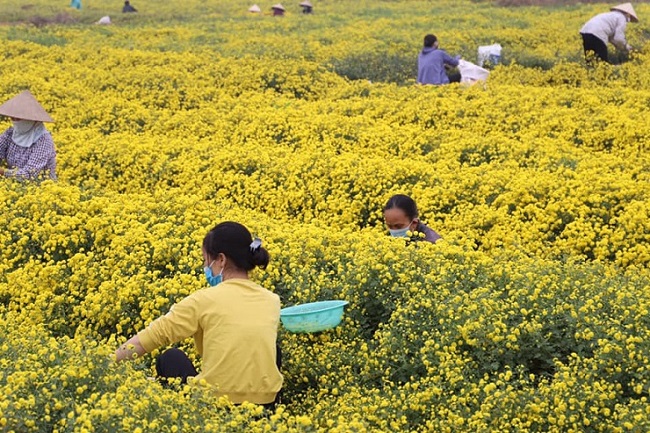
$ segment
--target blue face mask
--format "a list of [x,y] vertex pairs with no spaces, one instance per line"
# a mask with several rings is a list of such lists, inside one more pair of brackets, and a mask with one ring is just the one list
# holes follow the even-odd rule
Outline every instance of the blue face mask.
[[411,226],[415,220],[413,220],[405,227],[401,229],[389,229],[389,232],[392,237],[407,237],[407,232],[411,230]]
[[389,229],[390,235],[393,237],[406,237],[407,235],[407,233],[410,229],[410,225],[402,229]]
[[219,274],[215,276],[212,271],[211,266],[213,262],[215,261],[211,262],[209,266],[204,267],[204,272],[207,281],[210,286],[215,286],[221,283],[223,278],[222,277],[223,269],[221,270]]

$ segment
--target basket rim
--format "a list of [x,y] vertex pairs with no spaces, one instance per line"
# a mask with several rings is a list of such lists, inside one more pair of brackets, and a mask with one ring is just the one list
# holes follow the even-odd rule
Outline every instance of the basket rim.
[[[295,316],[306,315],[310,314],[319,313],[343,307],[349,304],[349,302],[344,300],[331,300],[327,301],[320,301],[301,304],[298,304],[281,309],[281,316]],[[331,301],[332,305],[325,306],[321,309],[309,311],[291,311],[292,308],[305,306],[311,304],[330,303]]]

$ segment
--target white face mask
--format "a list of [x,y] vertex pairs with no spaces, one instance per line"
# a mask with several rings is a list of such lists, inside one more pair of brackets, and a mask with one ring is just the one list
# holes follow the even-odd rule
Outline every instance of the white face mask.
[[28,120],[13,120],[12,123],[15,131],[16,131],[20,134],[24,134],[29,132],[34,127],[37,122]]
[[42,122],[27,120],[13,120],[13,128],[12,139],[16,145],[27,148],[32,146],[46,131]]

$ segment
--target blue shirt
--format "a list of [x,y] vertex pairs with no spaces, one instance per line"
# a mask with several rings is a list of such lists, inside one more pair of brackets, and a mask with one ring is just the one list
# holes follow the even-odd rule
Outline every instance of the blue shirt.
[[458,66],[459,62],[457,58],[453,58],[443,50],[432,47],[425,47],[420,53],[418,57],[418,73],[417,82],[421,84],[432,84],[437,85],[449,83],[449,79],[445,71],[445,64],[454,67]]

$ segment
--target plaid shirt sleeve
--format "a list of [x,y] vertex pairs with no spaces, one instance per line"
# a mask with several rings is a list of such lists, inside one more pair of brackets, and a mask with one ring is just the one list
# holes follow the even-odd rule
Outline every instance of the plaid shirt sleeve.
[[5,171],[5,176],[26,179],[34,179],[52,163],[55,154],[53,141],[50,134],[46,133],[40,138],[30,147],[31,153],[27,163],[22,167],[17,168]]
[[7,129],[1,136],[0,134],[0,160],[6,160],[8,151],[9,145],[11,141],[11,128]]

